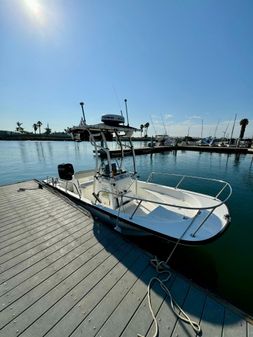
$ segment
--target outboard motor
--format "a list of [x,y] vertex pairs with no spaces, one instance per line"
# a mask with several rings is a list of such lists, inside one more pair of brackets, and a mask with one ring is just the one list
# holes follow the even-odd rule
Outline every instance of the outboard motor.
[[72,177],[74,173],[74,169],[72,164],[70,163],[63,163],[58,165],[58,172],[60,179],[67,180],[72,180]]

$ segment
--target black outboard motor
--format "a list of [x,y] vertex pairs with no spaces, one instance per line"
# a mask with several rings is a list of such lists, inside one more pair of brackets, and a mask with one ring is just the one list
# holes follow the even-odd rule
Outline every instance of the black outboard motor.
[[58,172],[60,179],[67,180],[72,180],[72,177],[74,173],[74,169],[72,164],[70,163],[63,163],[58,165]]

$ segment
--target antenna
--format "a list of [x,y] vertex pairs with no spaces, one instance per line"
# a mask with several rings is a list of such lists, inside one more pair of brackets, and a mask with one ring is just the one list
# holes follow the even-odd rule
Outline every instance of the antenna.
[[127,99],[124,100],[125,104],[126,112],[127,122],[127,126],[129,126],[128,112],[127,101]]
[[81,107],[82,111],[84,124],[86,124],[86,120],[84,112],[84,107],[83,109],[84,103],[85,102],[80,102]]

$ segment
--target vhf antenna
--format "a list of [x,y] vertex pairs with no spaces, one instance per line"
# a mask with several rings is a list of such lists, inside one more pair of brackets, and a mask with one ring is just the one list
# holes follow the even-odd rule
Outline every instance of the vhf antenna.
[[124,100],[125,104],[126,112],[127,122],[127,126],[129,126],[128,112],[127,101],[127,99]]

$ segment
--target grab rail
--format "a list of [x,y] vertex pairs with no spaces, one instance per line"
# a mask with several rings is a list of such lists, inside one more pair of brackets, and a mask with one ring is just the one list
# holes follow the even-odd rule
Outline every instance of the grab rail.
[[[179,181],[174,188],[177,190],[184,180],[190,178],[188,179],[203,180],[208,181],[216,183],[219,183],[223,185],[221,188],[221,190],[213,197],[216,199],[220,196],[223,191],[228,187],[228,193],[226,197],[222,202],[221,204],[225,203],[230,197],[232,193],[232,189],[231,185],[227,182],[222,180],[211,178],[200,177],[196,176],[184,175],[171,173],[167,173],[151,172],[147,180],[147,182],[150,182],[151,184],[151,179],[152,179],[154,175],[158,175],[169,176],[179,177],[180,179]],[[193,191],[189,191],[190,194]]]
[[[211,210],[204,218],[195,230],[191,235],[191,236],[195,237],[197,233],[204,224],[213,213],[215,209],[225,203],[230,197],[232,193],[232,188],[229,183],[222,180],[201,177],[180,175],[176,174],[166,174],[168,175],[172,175],[181,177],[180,182],[176,185],[175,189],[177,189],[185,178],[192,178],[196,179],[205,180],[218,183],[222,183],[223,185],[221,189],[213,199],[219,203],[209,206],[202,207],[198,207],[186,206],[181,204],[179,205],[153,200],[137,197],[139,196],[132,196],[125,194],[128,192],[123,192],[117,193],[110,191],[106,191],[106,192],[122,199],[123,201],[123,195],[125,199],[135,200],[138,202],[134,210],[128,219],[132,220],[142,202],[148,202],[165,206],[190,210],[197,210],[196,214],[194,215],[188,228],[189,229],[195,221],[200,214],[202,210]],[[217,197],[228,187],[228,193],[227,197],[223,200],[217,199]],[[98,197],[100,193],[105,191],[101,190],[97,193]],[[151,172],[151,177],[155,173]],[[119,209],[123,205],[119,205]]]
[[[180,204],[180,205],[163,202],[149,199],[143,198],[138,197],[137,195],[135,196],[126,195],[127,192],[122,193],[124,192],[117,193],[110,191],[101,189],[97,192],[97,196],[99,196],[100,193],[105,192],[106,192],[115,196],[116,197],[121,197],[123,196],[128,199],[133,200],[144,202],[149,202],[155,204],[177,208],[192,210],[200,210],[215,209],[223,204],[227,201],[229,197],[222,201],[216,198],[214,198],[214,200],[219,201],[221,201],[220,202],[214,205],[202,207],[195,207],[187,206]],[[230,196],[232,192],[232,189],[229,183],[226,183],[230,186],[231,190]]]

